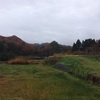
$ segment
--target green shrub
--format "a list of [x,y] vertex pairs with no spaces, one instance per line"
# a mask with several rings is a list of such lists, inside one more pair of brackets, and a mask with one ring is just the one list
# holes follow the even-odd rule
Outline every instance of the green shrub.
[[43,64],[53,65],[61,59],[61,57],[51,56],[52,57],[45,58]]

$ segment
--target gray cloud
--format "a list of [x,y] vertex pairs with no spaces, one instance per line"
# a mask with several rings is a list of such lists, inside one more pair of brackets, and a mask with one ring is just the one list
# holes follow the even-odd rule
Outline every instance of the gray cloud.
[[94,38],[99,39],[100,37],[99,33],[100,31],[100,27],[99,29],[100,23],[100,10],[99,12],[100,6],[100,0],[0,0],[0,34],[2,35],[6,35],[6,36],[15,34],[16,35],[20,37],[24,40],[31,43],[40,42],[38,43],[47,42],[45,41],[50,42],[54,40],[64,44],[71,44],[78,39],[80,39],[82,40],[86,38]]

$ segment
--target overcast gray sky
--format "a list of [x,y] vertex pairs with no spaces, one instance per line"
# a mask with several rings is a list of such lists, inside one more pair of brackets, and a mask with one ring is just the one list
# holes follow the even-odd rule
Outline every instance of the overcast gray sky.
[[68,45],[71,45],[78,39],[82,40],[87,38],[91,38],[100,39],[100,0],[0,0],[0,35],[7,36],[16,35],[21,38],[25,41],[31,43],[37,43],[50,42],[54,40],[55,40],[60,43]]

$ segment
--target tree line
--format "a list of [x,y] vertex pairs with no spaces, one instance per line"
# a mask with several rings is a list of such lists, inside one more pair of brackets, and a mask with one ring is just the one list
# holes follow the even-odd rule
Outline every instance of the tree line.
[[74,54],[87,54],[96,55],[100,54],[100,40],[90,39],[86,39],[81,42],[79,39],[74,43],[73,42],[72,51]]
[[10,59],[13,58],[20,56],[24,56],[29,57],[27,56],[34,57],[47,57],[53,55],[55,53],[61,53],[65,52],[70,49],[71,51],[71,47],[69,46],[62,45],[57,43],[56,41],[52,41],[51,43],[35,44],[28,44],[24,43],[17,45],[17,43],[11,42],[0,41],[0,61],[5,61]]

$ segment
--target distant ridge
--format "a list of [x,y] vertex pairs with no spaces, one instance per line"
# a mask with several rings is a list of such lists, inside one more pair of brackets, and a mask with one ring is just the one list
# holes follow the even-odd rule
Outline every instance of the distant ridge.
[[3,48],[7,48],[5,49],[9,48],[9,44],[10,46],[13,45],[15,47],[17,47],[17,49],[20,48],[19,50],[27,52],[35,50],[34,49],[34,44],[31,44],[27,43],[15,35],[11,35],[13,36],[0,36],[0,42],[2,42],[3,43],[5,47]]
[[9,43],[15,43],[19,44],[22,43],[26,43],[24,41],[15,35],[9,36],[1,36],[0,34],[0,41],[3,41]]

